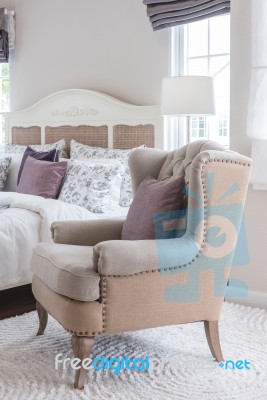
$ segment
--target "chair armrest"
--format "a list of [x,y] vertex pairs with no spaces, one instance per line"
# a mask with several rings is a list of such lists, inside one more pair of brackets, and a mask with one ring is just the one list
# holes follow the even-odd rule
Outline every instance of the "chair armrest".
[[55,243],[85,246],[93,246],[100,242],[111,240],[120,240],[124,220],[106,220],[101,220],[73,221],[61,221],[53,222],[51,226],[52,236]]
[[143,272],[157,270],[165,270],[169,271],[178,269],[182,265],[189,263],[197,255],[199,251],[198,247],[194,240],[186,235],[182,236],[184,237],[172,239],[148,240],[129,241],[125,240],[115,240],[99,243],[94,248],[94,267],[102,275],[108,275],[127,276],[136,274]]

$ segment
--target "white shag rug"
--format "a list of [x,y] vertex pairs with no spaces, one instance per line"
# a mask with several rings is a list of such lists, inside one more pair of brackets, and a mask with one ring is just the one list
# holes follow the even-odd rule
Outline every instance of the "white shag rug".
[[203,323],[199,323],[159,328],[98,338],[93,351],[93,357],[121,357],[126,356],[130,358],[150,356],[150,369],[145,372],[131,371],[125,370],[116,375],[107,370],[101,371],[89,370],[84,391],[73,390],[74,371],[70,369],[55,371],[55,357],[57,353],[63,353],[64,357],[73,357],[71,348],[70,337],[58,323],[50,318],[44,337],[36,337],[38,322],[37,312],[32,312],[22,316],[0,321],[0,399],[11,400],[69,400],[84,399],[95,400],[122,399],[131,400],[135,399],[172,400],[263,400],[267,399],[267,314],[265,310],[256,309],[225,302],[220,323],[221,344],[225,359],[250,361],[251,369],[234,370],[221,368],[212,358],[206,340]]

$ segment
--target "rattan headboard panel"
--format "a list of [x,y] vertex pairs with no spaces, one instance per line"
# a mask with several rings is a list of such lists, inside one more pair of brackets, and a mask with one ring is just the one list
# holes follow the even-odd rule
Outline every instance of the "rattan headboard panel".
[[39,126],[21,127],[14,126],[13,128],[12,126],[12,144],[23,145],[36,145],[41,144],[41,129]]
[[61,126],[55,127],[45,126],[45,143],[52,143],[65,138],[68,155],[70,151],[70,143],[72,139],[84,144],[95,147],[108,147],[108,125],[97,126],[83,125],[78,126]]
[[154,126],[150,124],[144,125],[138,125],[134,126],[126,125],[118,125],[114,126],[113,131],[113,147],[119,149],[128,149],[140,146],[140,145],[144,144],[148,147],[154,147]]

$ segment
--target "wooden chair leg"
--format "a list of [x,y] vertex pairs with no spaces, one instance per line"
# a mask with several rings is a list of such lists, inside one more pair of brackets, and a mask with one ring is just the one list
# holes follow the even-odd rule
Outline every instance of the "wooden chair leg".
[[204,321],[204,324],[207,341],[211,352],[213,356],[216,360],[218,362],[224,361],[224,360],[221,349],[220,342],[219,334],[218,321]]
[[36,308],[38,313],[39,321],[39,329],[36,336],[43,335],[47,325],[48,319],[48,313],[41,304],[37,301],[36,304]]
[[[89,357],[91,353],[91,351],[95,341],[95,337],[74,336],[73,334],[72,339],[72,345],[74,356],[78,358],[82,361],[84,359]],[[83,389],[86,375],[87,371],[82,367],[76,371],[74,387],[76,389]]]

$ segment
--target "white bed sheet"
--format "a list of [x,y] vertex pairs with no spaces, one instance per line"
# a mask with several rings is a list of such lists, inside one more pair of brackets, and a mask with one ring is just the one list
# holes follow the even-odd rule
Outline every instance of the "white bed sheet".
[[75,220],[93,220],[109,218],[110,219],[123,219],[127,214],[128,208],[119,206],[102,214],[96,214],[77,206],[64,203],[58,200],[44,199],[40,197],[9,192],[0,192],[0,205],[8,205],[9,208],[0,211],[0,290],[22,285],[31,282],[32,274],[30,270],[30,262],[32,250],[37,243],[41,241],[52,241],[50,228],[52,221]]

